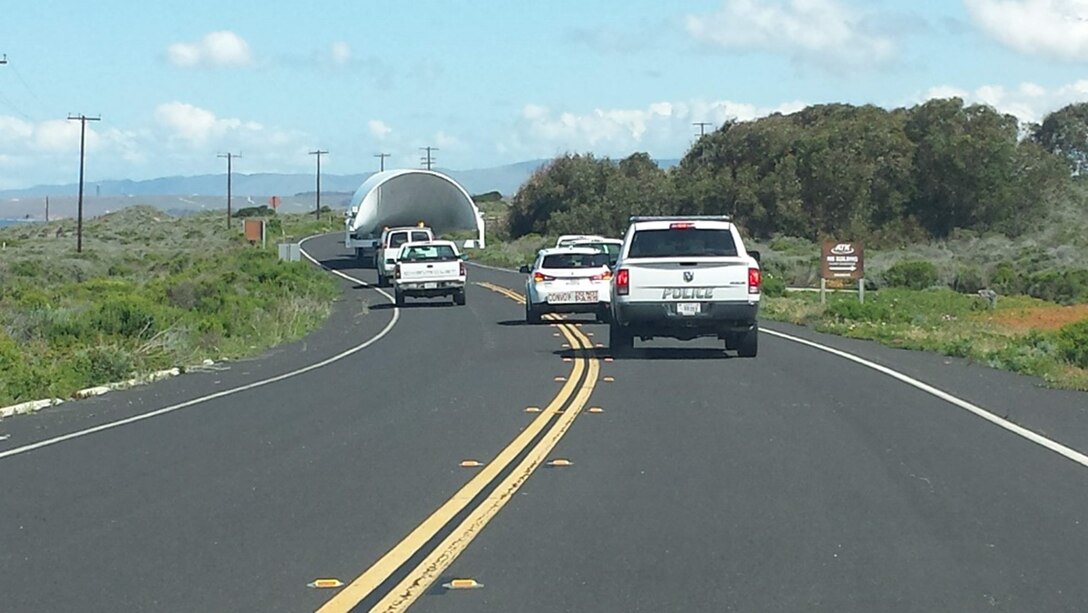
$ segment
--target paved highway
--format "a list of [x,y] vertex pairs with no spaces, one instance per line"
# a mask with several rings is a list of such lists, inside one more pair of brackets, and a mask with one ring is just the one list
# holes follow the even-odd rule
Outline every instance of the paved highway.
[[[1040,389],[1032,380],[937,356],[898,351],[774,324],[774,330],[864,359],[953,395],[944,399],[838,354],[766,334],[757,360],[730,359],[712,343],[655,343],[628,360],[606,360],[607,328],[577,318],[526,327],[517,295],[522,276],[473,267],[466,308],[416,302],[398,311],[376,290],[344,278],[344,295],[325,329],[265,356],[0,422],[0,522],[0,611],[301,611],[394,610],[410,605],[413,611],[972,611],[1088,611],[1088,471],[1077,451],[1088,450],[1088,395]],[[373,271],[356,269],[332,236],[306,244],[312,255],[353,280],[374,281]],[[306,586],[318,578],[337,578],[344,586],[324,590]],[[483,588],[446,590],[456,579],[472,579]],[[995,424],[948,400],[995,414]]]

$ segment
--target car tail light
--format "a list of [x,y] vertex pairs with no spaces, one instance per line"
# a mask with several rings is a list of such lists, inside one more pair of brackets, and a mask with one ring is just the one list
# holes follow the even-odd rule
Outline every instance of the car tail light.
[[629,269],[620,269],[616,274],[615,279],[616,291],[618,295],[629,295]]
[[670,230],[689,230],[695,228],[695,224],[692,222],[674,222],[669,225]]
[[612,272],[609,270],[599,274],[593,275],[590,279],[593,281],[606,281],[612,279]]
[[400,279],[401,275],[401,267],[399,263],[397,263],[394,267],[394,278],[396,279]]
[[539,272],[533,272],[533,278],[534,282],[538,283],[546,281],[552,281],[556,278]]
[[459,262],[459,275],[462,276],[467,276],[466,266],[464,262],[462,261],[463,262]]
[[761,270],[758,268],[748,268],[748,286],[749,294],[756,294],[760,293],[761,283],[762,279]]

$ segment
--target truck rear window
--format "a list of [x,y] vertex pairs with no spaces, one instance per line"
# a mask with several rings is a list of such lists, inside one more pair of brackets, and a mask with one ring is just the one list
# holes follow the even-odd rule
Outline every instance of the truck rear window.
[[635,231],[627,257],[634,258],[687,257],[709,256],[713,257],[736,256],[737,250],[730,229],[664,229]]
[[420,261],[447,261],[459,259],[453,248],[447,245],[409,247],[404,250],[401,259],[403,261],[413,262]]
[[432,238],[428,232],[418,231],[413,231],[412,233],[411,242],[422,242],[430,240]]
[[596,268],[609,265],[608,255],[603,253],[596,253],[592,254],[555,254],[544,256],[540,268],[547,269],[565,269]]
[[[396,248],[409,241],[409,236],[408,232],[398,232],[390,235],[389,240],[389,246],[392,248]],[[423,240],[427,240],[425,237]]]

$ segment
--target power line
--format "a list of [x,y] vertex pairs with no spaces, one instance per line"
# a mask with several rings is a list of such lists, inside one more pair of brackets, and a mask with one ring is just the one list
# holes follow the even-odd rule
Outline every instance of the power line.
[[227,228],[230,229],[231,225],[231,208],[232,186],[232,162],[234,158],[241,158],[241,155],[228,152],[224,154],[217,154],[217,157],[227,159]]
[[[35,121],[31,117],[19,108],[5,96],[0,92],[0,103],[28,121]],[[6,65],[10,64],[6,54],[3,54],[0,58],[0,66]],[[13,64],[11,68],[14,68]]]
[[421,157],[421,161],[425,166],[426,170],[431,170],[434,160],[431,152],[440,150],[436,147],[426,146],[428,147],[420,147],[419,149],[426,152],[425,156]]
[[315,218],[319,220],[320,216],[321,170],[321,156],[330,153],[326,150],[319,150],[311,151],[308,154],[316,156],[316,184],[315,207]]
[[80,121],[81,125],[80,138],[80,157],[77,217],[77,254],[82,252],[83,199],[84,183],[85,138],[86,124],[89,121],[100,121],[100,116],[90,117],[82,114],[76,115],[70,113],[67,118],[69,121],[76,120]]
[[386,157],[391,157],[391,154],[387,153],[379,153],[372,156],[375,157],[380,158],[380,172],[384,172],[384,161]]

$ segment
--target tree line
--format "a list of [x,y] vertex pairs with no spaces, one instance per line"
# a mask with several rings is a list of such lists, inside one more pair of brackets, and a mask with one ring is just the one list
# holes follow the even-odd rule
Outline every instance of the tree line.
[[511,237],[588,231],[621,236],[631,215],[729,214],[757,238],[779,234],[810,238],[843,237],[888,243],[946,237],[957,229],[1020,235],[1045,218],[1050,208],[1067,197],[1073,176],[1088,160],[1088,104],[1072,105],[1050,115],[1039,125],[1022,125],[1016,117],[953,97],[897,109],[837,104],[812,106],[791,115],[777,114],[751,121],[731,121],[698,139],[674,169],[662,170],[645,152],[617,161],[584,154],[564,154],[536,172],[514,196],[508,223]]

